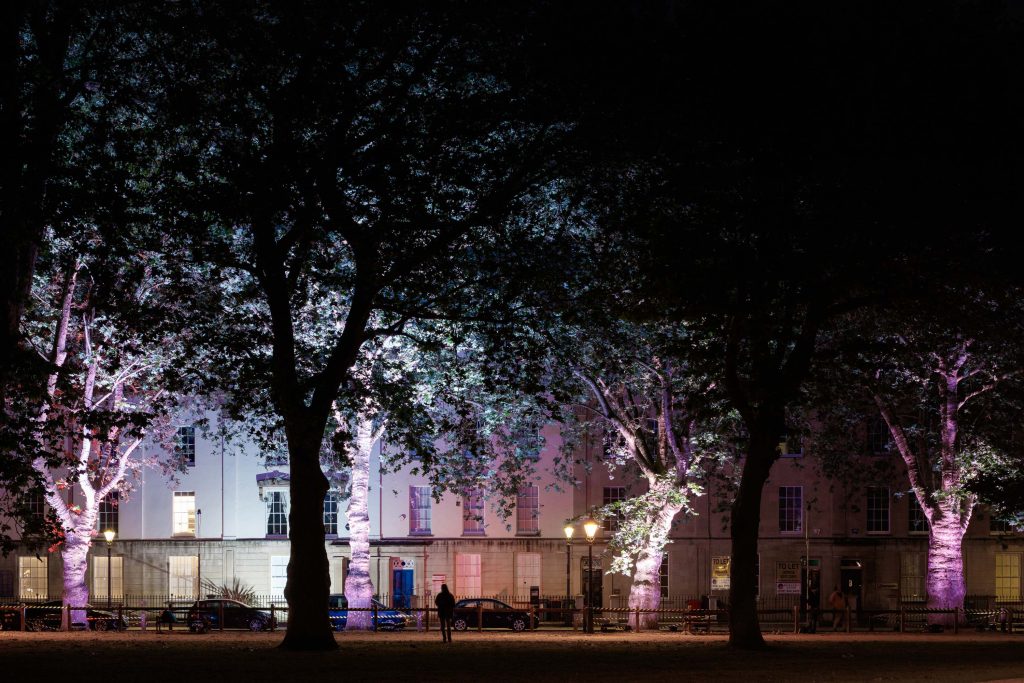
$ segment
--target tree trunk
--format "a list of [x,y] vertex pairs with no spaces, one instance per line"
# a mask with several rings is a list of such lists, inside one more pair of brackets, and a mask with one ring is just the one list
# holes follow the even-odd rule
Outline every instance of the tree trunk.
[[[661,596],[660,571],[664,554],[664,547],[674,519],[682,506],[665,504],[665,506],[652,512],[648,521],[651,531],[646,540],[646,545],[641,550],[637,559],[628,601],[629,610],[656,610],[660,608]],[[629,622],[634,629],[639,627],[649,629],[658,628],[658,615],[653,612],[640,614],[638,625],[635,611],[629,614]]]
[[323,524],[323,501],[328,489],[328,482],[319,465],[319,451],[325,425],[316,426],[304,425],[300,428],[286,420],[290,457],[290,471],[291,507],[289,515],[289,528],[291,551],[287,572],[287,581],[284,593],[289,607],[286,635],[281,645],[284,650],[328,650],[337,648],[328,617],[327,609],[330,586],[329,566]]
[[[86,577],[90,544],[90,535],[88,530],[71,529],[65,531],[65,537],[61,552],[63,563],[63,604],[73,607],[84,607],[89,601],[89,593]],[[72,624],[77,623],[84,624],[88,622],[85,609],[72,609],[69,617]]]
[[[940,506],[933,515],[929,535],[928,563],[926,581],[928,609],[951,609],[962,610],[966,593],[966,588],[963,569],[962,541],[965,531],[960,521],[960,516],[952,503]],[[928,623],[952,627],[960,612],[956,614],[928,614]]]
[[732,506],[731,527],[732,552],[729,609],[730,645],[747,649],[759,648],[764,646],[757,613],[757,576],[758,542],[762,493],[772,465],[777,457],[777,438],[781,430],[760,429],[756,435],[751,429],[750,443],[737,496]]
[[352,612],[353,608],[370,608],[374,588],[370,579],[370,553],[369,544],[370,526],[368,512],[368,496],[371,452],[374,444],[373,425],[370,420],[360,419],[357,427],[356,446],[352,461],[351,495],[347,513],[350,538],[349,542],[351,554],[348,573],[345,578],[344,589],[349,609],[345,630],[367,630],[372,628],[372,612]]

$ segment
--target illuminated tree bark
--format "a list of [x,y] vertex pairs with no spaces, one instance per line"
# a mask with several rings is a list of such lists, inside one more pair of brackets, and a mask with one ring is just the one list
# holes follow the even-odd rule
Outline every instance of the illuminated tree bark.
[[[969,401],[994,389],[1002,378],[995,372],[984,369],[983,364],[972,352],[973,340],[967,339],[958,342],[943,352],[932,352],[922,374],[927,376],[927,382],[933,382],[938,397],[939,445],[936,453],[928,453],[925,446],[913,447],[895,409],[876,391],[874,399],[888,427],[894,443],[906,466],[908,480],[929,525],[929,539],[926,581],[928,609],[962,611],[966,589],[963,571],[962,541],[968,527],[977,497],[966,490],[967,476],[964,465],[969,458],[963,451],[960,414]],[[947,614],[928,614],[928,623],[951,626],[961,612]],[[984,382],[969,387],[964,383],[981,376]]]
[[373,420],[360,415],[357,426],[351,471],[351,494],[347,513],[349,529],[349,543],[351,554],[348,573],[345,579],[344,590],[349,609],[345,630],[367,630],[372,628],[372,612],[351,611],[354,608],[370,608],[374,589],[370,577],[370,550],[369,546],[370,524],[368,512],[370,457],[374,446],[380,438],[382,428],[374,429]]
[[[644,523],[649,530],[646,542],[641,546],[637,555],[628,601],[628,607],[633,610],[640,610],[639,623],[635,611],[629,615],[629,622],[633,628],[656,628],[658,623],[658,614],[654,611],[659,609],[661,604],[661,590],[660,573],[666,545],[673,521],[684,505],[665,502],[651,509]],[[673,498],[671,491],[657,491],[658,483],[652,480],[651,489],[658,500],[668,501]]]
[[[644,363],[642,372],[650,383],[646,395],[625,381],[613,383],[576,371],[597,402],[598,413],[618,436],[625,455],[646,476],[648,491],[618,506],[619,527],[611,541],[618,554],[613,561],[613,570],[633,576],[627,605],[632,610],[640,609],[639,622],[635,611],[628,616],[633,628],[656,628],[661,604],[660,571],[665,548],[674,518],[688,506],[690,497],[696,488],[691,471],[697,459],[693,441],[697,427],[696,421],[687,411],[688,396],[681,392],[676,369],[656,358],[650,363]],[[657,428],[651,429],[650,414],[656,415]]]

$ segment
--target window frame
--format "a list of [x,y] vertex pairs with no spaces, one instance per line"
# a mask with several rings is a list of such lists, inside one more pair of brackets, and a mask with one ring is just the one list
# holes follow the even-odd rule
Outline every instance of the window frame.
[[176,454],[184,463],[188,467],[194,467],[196,464],[196,429],[194,424],[179,426],[175,434],[174,441],[174,449]]
[[[337,537],[339,533],[340,505],[340,496],[338,492],[331,490],[325,494],[323,505],[323,514],[324,532],[326,537]],[[331,529],[333,524],[333,532]],[[333,507],[333,510],[329,509]]]
[[516,497],[516,536],[539,536],[541,532],[540,527],[540,511],[539,486],[529,484],[521,488]]
[[[173,491],[172,496],[172,537],[196,537],[196,499],[195,490],[191,491]],[[180,500],[183,504],[187,499],[191,499],[191,508],[186,507],[182,509],[179,505]]]
[[266,538],[273,539],[279,539],[288,538],[289,528],[288,524],[289,504],[287,493],[284,489],[267,489],[266,494]]
[[[616,502],[620,502],[627,499],[627,492],[625,486],[604,486],[602,492],[603,505],[606,506]],[[605,533],[615,533],[618,529],[624,517],[620,512],[613,516],[609,516],[602,520],[602,528]]]
[[432,493],[430,485],[409,485],[409,536],[432,536]]
[[485,503],[483,493],[480,489],[464,492],[461,500],[462,512],[462,536],[478,537],[486,535],[485,514]]
[[[891,513],[891,492],[888,486],[867,486],[865,496],[865,529],[867,534],[874,535],[890,535],[892,532]],[[872,529],[873,521],[880,521],[881,517],[878,513],[882,511],[882,506],[873,506],[872,501],[873,495],[876,496],[875,500],[880,501],[884,500],[885,524],[885,529]]]
[[48,557],[44,555],[38,557],[30,554],[30,556],[18,556],[18,596],[20,600],[49,600],[49,568]]
[[[802,484],[793,486],[778,486],[778,529],[780,534],[803,534],[803,511],[804,501]],[[790,525],[794,528],[785,528]],[[794,498],[794,491],[797,495]],[[795,501],[795,507],[792,506]]]

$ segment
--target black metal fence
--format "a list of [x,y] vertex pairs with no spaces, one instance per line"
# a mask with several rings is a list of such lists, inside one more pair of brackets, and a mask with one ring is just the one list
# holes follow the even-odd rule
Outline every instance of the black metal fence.
[[[672,596],[664,599],[658,610],[630,609],[624,596],[612,596],[608,606],[588,610],[580,596],[499,594],[472,596],[456,595],[458,599],[498,600],[502,605],[479,604],[473,630],[485,629],[485,613],[514,611],[527,617],[522,620],[528,629],[583,628],[590,622],[595,630],[646,630],[655,629],[693,633],[728,632],[729,606],[698,596]],[[968,596],[963,610],[928,610],[921,603],[902,604],[892,609],[822,609],[813,614],[801,609],[795,597],[782,596],[759,601],[758,616],[763,630],[795,633],[834,629],[846,632],[884,630],[903,632],[970,629],[1006,632],[1024,631],[1024,603],[995,602],[994,596]],[[124,627],[142,629],[187,628],[188,611],[199,597],[148,594],[119,596],[109,601],[101,599],[91,606],[98,614],[89,617],[87,626],[101,630]],[[72,608],[60,605],[58,601],[22,601],[0,598],[0,630],[54,630],[55,622],[61,628],[73,628]],[[438,621],[431,596],[375,595],[385,609],[396,609],[408,615],[404,627],[427,631],[437,628]],[[271,613],[271,630],[287,623],[288,606],[282,595],[249,594],[244,601],[251,607]],[[373,624],[380,608],[376,606],[356,611],[374,612]],[[211,593],[202,598],[219,598]],[[51,617],[42,620],[40,613]]]

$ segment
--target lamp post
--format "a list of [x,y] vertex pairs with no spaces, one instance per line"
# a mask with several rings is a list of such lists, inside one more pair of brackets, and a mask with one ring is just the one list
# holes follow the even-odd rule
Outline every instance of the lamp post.
[[[563,528],[566,538],[567,547],[566,554],[567,558],[566,567],[566,604],[571,603],[571,564],[572,540],[575,529],[572,523],[567,523]],[[571,611],[566,624],[571,625]]]
[[593,558],[592,554],[593,544],[597,531],[600,526],[593,518],[588,518],[583,524],[588,546],[587,592],[587,608],[585,632],[593,634],[593,626]]
[[112,563],[111,556],[112,544],[116,535],[115,531],[111,529],[108,529],[103,532],[107,545],[107,597],[108,609],[111,605],[112,581]]

